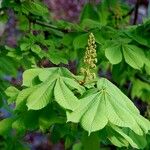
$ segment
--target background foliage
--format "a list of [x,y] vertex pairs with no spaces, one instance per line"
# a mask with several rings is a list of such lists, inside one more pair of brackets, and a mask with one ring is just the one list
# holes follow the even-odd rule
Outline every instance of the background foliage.
[[[77,150],[82,148],[87,150],[98,149],[100,139],[101,141],[101,148],[106,149],[125,149],[118,147],[127,146],[129,142],[131,146],[136,148],[135,143],[140,145],[136,146],[141,149],[144,147],[148,150],[150,146],[150,134],[147,135],[147,140],[139,137],[134,138],[135,133],[131,132],[129,137],[129,131],[125,128],[123,133],[119,127],[111,125],[98,133],[94,133],[90,136],[79,126],[73,123],[66,123],[66,117],[64,107],[71,110],[74,109],[76,98],[74,97],[72,101],[72,107],[68,106],[62,104],[57,93],[60,85],[64,87],[62,93],[66,91],[68,96],[71,88],[77,97],[84,92],[83,87],[72,80],[73,76],[79,74],[80,68],[84,65],[83,60],[87,44],[88,37],[91,32],[94,34],[97,47],[97,72],[98,76],[107,78],[119,88],[124,94],[128,96],[139,109],[141,114],[148,119],[150,119],[150,26],[150,19],[141,17],[139,11],[142,6],[148,7],[148,2],[137,0],[135,4],[131,1],[126,2],[117,0],[110,1],[106,0],[98,1],[67,1],[67,5],[63,0],[56,0],[55,2],[34,0],[2,0],[0,3],[0,83],[0,117],[2,121],[0,123],[0,148],[5,149],[56,149],[70,149]],[[57,101],[53,105],[48,103],[49,99],[44,104],[42,103],[35,105],[32,99],[41,98],[38,94],[47,88],[52,92],[53,83],[45,81],[51,67],[64,67],[69,69],[74,75],[67,71],[62,72],[55,91]],[[32,97],[30,96],[26,106],[23,100],[33,91]],[[115,136],[108,138],[108,132]],[[69,85],[65,86],[64,83],[72,84],[73,86]],[[41,145],[36,143],[35,141],[40,141]],[[33,92],[36,88],[40,88],[35,92]],[[24,71],[23,80],[21,75]],[[39,75],[43,70],[45,73]],[[131,138],[136,140],[131,142]],[[89,91],[85,94],[95,91]],[[51,86],[46,87],[49,83]],[[39,84],[43,86],[38,87]]]

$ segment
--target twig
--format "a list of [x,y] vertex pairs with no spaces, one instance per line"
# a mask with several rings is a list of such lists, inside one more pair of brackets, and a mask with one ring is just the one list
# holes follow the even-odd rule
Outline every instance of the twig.
[[44,26],[49,28],[61,30],[59,28],[53,25],[43,22],[39,21],[40,20],[36,20],[32,23],[36,23],[36,24]]
[[142,81],[147,83],[150,84],[150,80],[143,76],[138,74],[136,74],[135,77]]
[[122,18],[125,18],[132,14],[135,9],[136,8],[132,8],[128,13],[122,16]]
[[44,22],[41,21],[36,19],[31,18],[27,16],[30,22],[34,23],[32,24],[37,24],[41,26],[42,26],[53,29],[54,30],[58,30],[65,33],[72,32],[72,31],[67,29],[63,29],[51,24]]

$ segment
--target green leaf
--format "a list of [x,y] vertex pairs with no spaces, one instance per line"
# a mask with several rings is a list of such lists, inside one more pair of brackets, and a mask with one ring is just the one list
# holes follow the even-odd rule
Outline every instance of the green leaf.
[[100,140],[98,134],[99,133],[93,133],[89,136],[88,137],[87,133],[83,134],[83,136],[81,142],[82,140],[82,144],[83,150],[98,150],[100,147]]
[[50,76],[53,76],[53,74],[57,74],[58,71],[59,73],[59,68],[55,67],[52,68],[42,69],[41,68],[41,72],[38,74],[36,75],[39,77],[40,81],[44,82],[49,79]]
[[97,11],[96,10],[95,6],[89,3],[85,5],[81,13],[80,18],[80,22],[81,22],[85,19],[98,20],[99,20],[99,16]]
[[29,50],[31,46],[30,43],[21,43],[20,47],[21,49],[21,51],[28,51]]
[[89,135],[92,132],[99,130],[105,127],[108,122],[108,120],[105,115],[105,105],[103,101],[99,104],[99,96],[96,92],[96,94],[91,95],[87,97],[80,99],[80,105],[72,112],[67,112],[67,121],[75,122],[76,123],[80,122],[83,128],[89,132]]
[[67,54],[66,54],[62,51],[54,50],[49,50],[49,52],[47,56],[52,63],[57,65],[61,63],[67,64],[68,62],[66,55],[67,56]]
[[[61,106],[66,109],[70,109],[73,110],[75,105],[76,106],[77,106],[78,100],[77,98],[72,91],[73,90],[77,90],[75,91],[83,95],[84,89],[75,79],[75,76],[68,70],[65,68],[61,68],[53,67],[55,68],[51,68],[39,69],[40,68],[34,69],[30,69],[26,71],[25,72],[23,76],[23,85],[25,85],[30,88],[28,88],[23,90],[18,94],[17,101],[16,100],[17,106],[20,105],[20,108],[27,100],[27,105],[28,109],[38,110],[43,108],[49,104],[52,100],[54,96],[55,97],[55,101]],[[32,84],[35,79],[39,79],[38,80],[35,85],[33,84]]]
[[148,75],[150,75],[150,53],[147,58],[145,60],[145,69]]
[[48,13],[48,9],[46,7],[42,6],[42,4],[41,3],[33,2],[24,2],[22,3],[23,5],[22,4],[23,9],[24,9],[35,15],[43,16],[47,14]]
[[100,19],[100,23],[104,26],[107,25],[109,14],[109,7],[107,5],[108,2],[106,1],[100,1],[102,2],[97,5],[98,13]]
[[73,122],[77,123],[80,122],[83,128],[89,132],[90,135],[90,133],[104,128],[108,123],[109,122],[117,126],[123,127],[127,127],[134,131],[136,134],[141,135],[148,132],[149,129],[150,131],[150,122],[140,115],[139,111],[138,110],[130,100],[114,85],[109,81],[107,79],[101,78],[97,83],[98,92],[92,94],[85,97],[81,99],[80,100],[79,106],[72,112],[67,112],[67,120]]
[[30,111],[25,111],[19,115],[19,117],[17,121],[16,119],[17,123],[18,124],[18,123],[20,124],[18,125],[15,126],[17,127],[18,126],[19,128],[19,125],[21,126],[22,129],[19,130],[22,130],[22,132],[24,127],[29,130],[34,131],[32,130],[37,130],[39,126],[39,122],[37,121],[39,121],[39,117],[40,111],[36,111],[28,110]]
[[127,43],[131,40],[127,39],[124,42],[123,39],[120,39],[115,41],[114,40],[110,40],[106,42],[105,43],[104,47],[103,47],[105,50],[105,54],[108,59],[111,62],[109,63],[115,64],[119,64],[117,63],[121,62],[122,58],[122,54],[123,54],[125,61],[125,62],[135,69],[139,69],[140,70],[143,66],[145,62],[146,64],[146,58],[144,53],[142,49],[134,45],[129,44]]
[[132,98],[136,98],[134,97],[140,98],[144,101],[145,101],[149,102],[150,100],[150,85],[148,83],[140,81],[141,80],[134,80],[133,83],[131,94]]
[[33,86],[33,81],[38,74],[41,73],[42,69],[41,68],[37,68],[35,69],[30,69],[26,70],[23,74],[23,86],[24,86],[28,87]]
[[69,88],[73,90],[76,89],[78,90],[81,95],[85,92],[85,91],[84,87],[79,84],[75,79],[71,79],[69,78],[63,77],[63,79],[65,83]]
[[122,46],[118,44],[114,44],[108,43],[109,47],[107,49],[106,47],[105,54],[107,58],[110,62],[110,63],[115,64],[116,64],[120,63],[122,59],[121,47]]
[[89,19],[84,19],[81,24],[82,28],[91,29],[95,29],[96,28],[101,29],[102,26],[101,25],[98,21],[96,21]]
[[11,130],[12,126],[13,119],[11,118],[7,118],[0,121],[0,135],[7,135],[10,130]]
[[72,148],[72,150],[82,150],[82,143],[75,143]]
[[63,36],[62,41],[61,41],[63,45],[68,46],[72,46],[73,40],[77,34],[78,33],[73,33],[75,32],[72,33],[68,33]]
[[115,145],[119,147],[123,147],[124,146],[128,147],[129,145],[129,144],[133,147],[138,149],[142,149],[146,146],[147,142],[146,141],[146,137],[144,136],[140,136],[136,134],[132,131],[126,128],[124,128],[122,129],[116,126],[111,125],[111,127],[107,128],[108,136],[109,136],[109,140]]
[[30,27],[28,18],[24,15],[18,15],[19,24],[18,27],[20,30],[24,30],[25,31],[29,29],[29,27]]
[[26,102],[26,101],[29,96],[37,87],[35,86],[33,87],[28,88],[21,90],[23,91],[20,91],[16,99],[16,110],[22,110],[22,108]]
[[44,83],[40,83],[42,84],[28,97],[27,102],[28,109],[31,109],[36,110],[44,108],[49,103],[52,101],[53,94],[53,90],[55,83],[55,78],[52,79]]
[[0,76],[3,75],[11,75],[16,76],[17,74],[17,69],[16,68],[20,65],[18,65],[16,60],[13,58],[12,58],[5,56],[1,56],[0,59]]
[[0,92],[0,108],[3,106],[2,95]]
[[123,45],[122,47],[124,56],[126,63],[127,63],[132,67],[136,69],[140,69],[139,70],[143,67],[145,58],[144,52],[142,51],[143,50],[134,45]]
[[50,128],[53,124],[61,124],[65,123],[65,118],[58,116],[56,112],[51,108],[53,107],[47,107],[40,113],[39,118],[39,126],[42,131],[46,131],[45,130]]
[[82,34],[78,36],[74,39],[73,43],[74,49],[78,49],[83,48],[85,49],[86,44],[87,46],[88,34]]
[[59,80],[58,78],[54,89],[54,91],[55,99],[57,103],[66,109],[73,110],[75,109],[79,102],[77,98],[73,93],[66,85],[60,77]]
[[5,91],[5,94],[9,97],[11,97],[7,100],[9,104],[10,103],[11,103],[15,101],[17,96],[19,92],[20,91],[16,88],[12,86],[8,87]]
[[23,121],[22,122],[22,118],[20,118],[16,120],[12,123],[12,128],[16,130],[18,132],[16,133],[24,134],[26,129]]
[[31,46],[31,50],[35,53],[38,54],[40,54],[41,50],[41,47],[38,45],[35,44]]

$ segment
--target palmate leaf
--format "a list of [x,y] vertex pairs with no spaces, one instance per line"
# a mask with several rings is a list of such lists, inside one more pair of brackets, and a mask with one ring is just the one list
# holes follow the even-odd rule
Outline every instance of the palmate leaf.
[[146,58],[144,53],[142,49],[134,45],[129,44],[117,41],[107,41],[106,43],[106,47],[104,46],[105,51],[105,55],[110,62],[110,63],[115,64],[117,64],[121,62],[122,60],[122,55],[124,56],[125,62],[131,66],[132,67],[136,69],[140,69],[139,70],[143,67],[144,63],[146,64]]
[[65,68],[48,68],[42,69],[36,68],[38,69],[31,69],[26,71],[23,75],[23,85],[27,87],[18,93],[18,95],[16,99],[16,109],[20,109],[22,105],[24,105],[25,102],[28,108],[28,109],[37,110],[44,108],[46,106],[54,100],[61,106],[66,109],[73,110],[75,109],[79,102],[77,98],[72,91],[73,90],[77,90],[79,94],[83,94],[84,90],[84,88],[76,81],[75,77],[70,71]]
[[134,105],[118,88],[105,78],[100,78],[102,79],[98,80],[97,85],[98,91],[81,99],[80,98],[80,103],[78,107],[72,112],[67,112],[67,120],[73,122],[77,123],[80,122],[83,128],[89,132],[89,134],[92,132],[97,131],[104,128],[107,124],[111,123],[114,125],[122,127],[127,127],[134,131],[136,134],[141,135],[148,132],[149,129],[150,131],[150,122],[140,115],[139,111],[138,110]]

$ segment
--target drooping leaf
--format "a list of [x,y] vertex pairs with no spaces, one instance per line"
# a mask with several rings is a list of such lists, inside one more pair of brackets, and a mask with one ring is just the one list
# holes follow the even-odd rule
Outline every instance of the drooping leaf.
[[127,128],[124,128],[122,129],[116,126],[110,125],[112,126],[106,128],[108,129],[106,130],[110,141],[115,145],[119,147],[121,147],[126,146],[124,147],[129,147],[129,143],[132,147],[139,149],[143,149],[146,145],[147,143],[146,141],[146,137],[144,136],[140,136],[134,133],[134,132]]
[[[16,108],[19,109],[26,103],[28,109],[37,110],[41,109],[45,107],[54,100],[61,106],[66,109],[73,110],[78,104],[78,99],[71,90],[77,90],[75,91],[83,95],[84,89],[77,81],[72,73],[65,68],[60,68],[54,67],[56,68],[51,68],[39,69],[41,68],[27,70],[23,75],[23,83],[27,88],[20,91],[17,97],[16,102]],[[35,83],[35,79],[39,81]]]
[[53,94],[53,90],[55,83],[55,78],[53,78],[53,79],[44,83],[40,83],[42,84],[28,97],[27,102],[28,109],[30,109],[37,110],[42,108],[46,106],[46,105],[52,101]]
[[63,107],[70,110],[74,110],[76,107],[76,105],[77,107],[79,102],[77,98],[78,97],[75,97],[71,90],[68,88],[61,78],[57,79],[57,80],[54,90],[55,99],[57,102],[58,103]]
[[37,89],[37,86],[33,86],[35,87],[31,87],[24,89],[18,93],[16,100],[16,110],[20,110],[25,109],[23,108],[25,104],[27,99],[32,92],[34,92],[35,89]]
[[120,63],[122,59],[122,55],[124,56],[125,62],[135,69],[141,70],[140,69],[142,68],[145,63],[146,65],[146,58],[144,53],[142,49],[134,45],[129,44],[127,43],[131,40],[128,39],[124,41],[123,42],[120,38],[120,40],[115,40],[117,41],[113,40],[107,41],[104,46],[105,51],[105,55],[110,62],[110,63],[115,64],[116,64]]
[[148,132],[149,129],[150,131],[150,122],[140,115],[139,111],[138,110],[131,101],[131,100],[126,97],[118,88],[109,81],[107,79],[101,78],[102,79],[98,80],[97,87],[99,91],[81,99],[80,98],[80,103],[78,107],[72,112],[67,112],[67,117],[68,121],[74,122],[76,123],[80,122],[83,128],[89,132],[89,134],[92,132],[102,129],[110,122],[113,124],[117,126],[123,127],[127,127],[134,131],[136,134],[141,135]]

